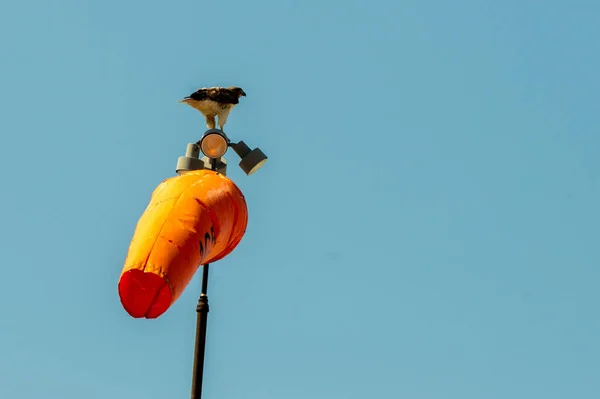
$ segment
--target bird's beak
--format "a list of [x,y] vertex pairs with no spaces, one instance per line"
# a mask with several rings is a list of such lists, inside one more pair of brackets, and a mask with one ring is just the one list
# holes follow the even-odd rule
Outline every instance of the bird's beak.
[[242,96],[246,96],[246,93],[244,92],[242,92]]

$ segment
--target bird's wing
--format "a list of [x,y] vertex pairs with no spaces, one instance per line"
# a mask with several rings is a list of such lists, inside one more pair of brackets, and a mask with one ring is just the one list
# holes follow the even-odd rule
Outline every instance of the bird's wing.
[[202,88],[193,93],[185,99],[192,99],[197,101],[210,100],[220,103],[225,104],[238,104],[239,100],[237,94],[228,89],[221,87],[213,87],[209,88]]
[[183,98],[186,99],[192,99],[198,101],[200,101],[208,99],[208,91],[214,89],[212,88],[201,88],[196,91],[187,97]]

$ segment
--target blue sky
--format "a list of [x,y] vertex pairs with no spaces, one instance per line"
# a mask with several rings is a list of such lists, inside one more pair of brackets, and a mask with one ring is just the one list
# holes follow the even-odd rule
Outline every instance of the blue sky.
[[0,398],[189,398],[196,303],[200,282],[198,274],[178,302],[157,320],[131,319],[120,305],[116,287],[134,227],[157,184],[174,174],[176,159],[205,131],[202,115],[176,101],[201,86],[240,85],[249,94],[229,117],[226,132],[269,154],[269,162],[258,173],[246,178],[229,154],[229,175],[247,196],[250,218],[246,235],[232,255],[211,267],[208,339],[204,392],[206,398],[278,399],[283,398],[349,399],[362,398],[461,399],[597,398],[600,391],[599,257],[600,181],[598,105],[600,101],[599,2],[590,1],[239,1],[32,1],[4,1],[0,7],[2,178],[0,248],[4,284],[0,292]]

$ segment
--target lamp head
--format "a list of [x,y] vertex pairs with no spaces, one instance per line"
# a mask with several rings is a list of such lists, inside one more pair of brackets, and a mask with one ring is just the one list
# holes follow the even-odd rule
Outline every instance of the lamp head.
[[202,160],[198,159],[200,150],[199,146],[195,143],[188,143],[186,151],[186,155],[178,158],[176,169],[176,172],[179,176],[187,171],[205,169],[205,165]]
[[212,159],[217,159],[221,157],[226,153],[229,144],[229,140],[223,131],[216,129],[210,129],[204,133],[203,137],[198,143],[199,147],[203,154]]
[[238,142],[240,143],[230,145],[238,155],[241,159],[239,166],[248,176],[252,174],[262,167],[268,158],[258,147],[252,150],[242,141]]

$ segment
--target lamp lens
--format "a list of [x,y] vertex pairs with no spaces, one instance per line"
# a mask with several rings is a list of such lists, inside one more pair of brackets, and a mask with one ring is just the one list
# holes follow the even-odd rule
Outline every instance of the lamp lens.
[[226,153],[227,149],[227,143],[224,137],[220,135],[215,133],[216,134],[210,134],[204,137],[201,142],[201,150],[203,154],[210,158],[218,158],[222,156]]
[[251,175],[252,174],[262,167],[267,160],[268,159],[264,159],[260,161],[253,167],[251,168],[247,174],[247,175]]

